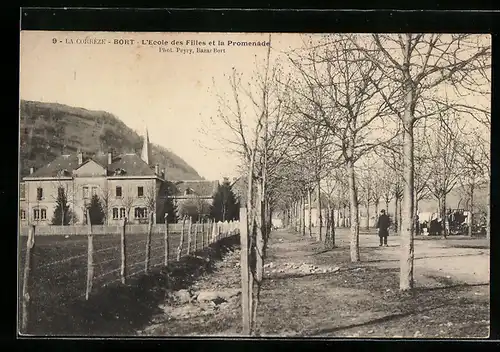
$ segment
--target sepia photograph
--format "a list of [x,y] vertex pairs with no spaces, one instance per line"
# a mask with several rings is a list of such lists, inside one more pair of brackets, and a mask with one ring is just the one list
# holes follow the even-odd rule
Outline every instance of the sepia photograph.
[[490,334],[491,35],[454,33],[305,33],[20,31],[19,89],[18,296],[17,328],[19,336],[72,337],[240,337],[382,339],[486,339]]

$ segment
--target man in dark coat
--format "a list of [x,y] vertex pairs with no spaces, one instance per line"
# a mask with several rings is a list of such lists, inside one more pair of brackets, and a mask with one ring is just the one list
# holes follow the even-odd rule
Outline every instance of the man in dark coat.
[[380,245],[378,246],[384,246],[382,245],[388,246],[387,242],[387,238],[389,234],[388,229],[390,225],[389,217],[385,214],[385,210],[381,210],[381,213],[378,219],[377,224],[378,233],[380,241]]

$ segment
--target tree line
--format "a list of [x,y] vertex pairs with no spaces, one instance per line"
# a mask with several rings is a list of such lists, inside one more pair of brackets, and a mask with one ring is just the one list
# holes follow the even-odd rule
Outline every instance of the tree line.
[[[330,248],[334,246],[335,210],[349,217],[342,221],[350,227],[350,253],[352,262],[361,261],[359,237],[360,225],[359,206],[387,207],[394,200],[394,222],[401,241],[400,290],[412,290],[414,285],[413,274],[415,222],[419,202],[430,197],[438,200],[440,216],[445,216],[448,194],[460,184],[467,190],[469,209],[474,210],[474,192],[482,183],[488,191],[491,173],[489,152],[491,117],[489,100],[491,93],[491,45],[487,36],[463,34],[347,34],[317,35],[303,35],[303,45],[284,51],[272,51],[272,40],[263,60],[257,63],[254,72],[241,72],[234,68],[224,77],[226,91],[217,93],[220,112],[212,120],[227,129],[222,142],[239,157],[246,185],[246,203],[249,257],[251,265],[249,296],[252,315],[246,327],[247,333],[254,330],[272,214],[281,213],[285,223],[305,234],[304,205],[316,201],[318,220],[317,239]],[[487,235],[489,239],[489,206],[488,202]],[[309,211],[309,231],[311,235],[311,211]],[[216,88],[222,87],[224,82],[217,82]],[[325,205],[329,211],[320,211]]]

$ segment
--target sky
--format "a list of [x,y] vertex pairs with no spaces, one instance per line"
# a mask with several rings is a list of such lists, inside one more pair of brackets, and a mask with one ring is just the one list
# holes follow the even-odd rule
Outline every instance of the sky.
[[[228,145],[218,142],[228,136],[222,122],[217,119],[218,94],[231,100],[231,90],[224,75],[230,74],[233,68],[243,73],[245,79],[252,79],[257,62],[263,62],[266,55],[266,46],[240,46],[233,44],[243,41],[267,41],[270,33],[153,33],[22,31],[20,54],[20,99],[59,103],[91,110],[106,111],[115,115],[131,128],[143,135],[145,125],[148,129],[150,141],[167,148],[182,158],[202,176],[212,180],[238,176],[238,159],[228,152]],[[301,46],[303,37],[296,33],[282,34],[272,33],[272,51],[274,55]],[[213,52],[196,53],[197,48],[209,49]],[[149,41],[164,41],[161,46]]]
[[[115,115],[131,128],[142,134],[146,125],[151,142],[166,147],[182,158],[202,176],[208,179],[220,179],[225,176],[237,177],[237,159],[226,152],[216,135],[220,134],[220,126],[214,126],[209,118],[217,115],[217,99],[214,88],[214,81],[217,86],[217,91],[223,95],[229,92],[223,75],[230,73],[233,67],[240,71],[251,75],[256,62],[265,58],[266,47],[229,45],[229,41],[268,41],[268,34],[208,33],[130,33],[108,32],[54,32],[22,31],[21,36],[20,83],[20,99],[59,103],[91,110],[103,110]],[[275,34],[273,38],[273,50],[281,50],[300,42],[300,36]],[[168,43],[161,48],[170,49],[174,52],[160,52],[159,45],[150,45],[142,40],[162,40]],[[197,47],[222,49],[220,53],[188,53],[187,49],[195,51]],[[115,40],[134,39],[134,44],[114,44]],[[210,41],[224,41],[225,45],[210,46]],[[183,41],[182,45],[172,45],[172,41]],[[92,39],[93,43],[85,43],[85,39]]]

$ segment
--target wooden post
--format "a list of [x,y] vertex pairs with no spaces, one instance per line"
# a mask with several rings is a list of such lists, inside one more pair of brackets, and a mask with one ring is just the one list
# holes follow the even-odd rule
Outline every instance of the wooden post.
[[191,237],[192,221],[192,217],[189,217],[188,226],[188,234],[187,251],[187,255],[190,255],[192,239]]
[[127,219],[126,216],[123,220],[123,222],[121,230],[121,268],[120,273],[121,279],[121,283],[124,284],[126,283],[126,246],[125,235]]
[[33,258],[35,239],[35,225],[31,225],[29,229],[27,243],[26,255],[25,260],[23,280],[23,286],[22,315],[22,325],[21,329],[23,333],[27,333],[29,325],[29,318],[30,296],[29,292],[30,290],[30,276],[32,268],[33,262]]
[[88,231],[88,241],[87,274],[87,280],[86,293],[85,297],[87,301],[91,292],[94,273],[93,250],[93,243],[92,226],[91,222],[89,209],[87,207],[86,211],[87,215]]
[[169,233],[168,222],[167,217],[168,219],[168,213],[166,213],[164,218],[165,220],[164,239],[164,245],[165,249],[164,258],[164,264],[166,268],[168,266],[169,248]]
[[215,242],[216,241],[217,233],[217,229],[218,231],[217,227],[218,223],[217,223],[214,218],[214,220],[213,225],[211,238],[210,242],[211,244]]
[[145,259],[145,273],[148,273],[149,269],[150,261],[151,238],[152,234],[153,218],[153,212],[151,211],[148,216],[148,228],[146,244]]
[[185,221],[185,217],[183,217],[182,221],[181,234],[180,239],[180,243],[177,249],[177,261],[180,261],[182,249],[184,242],[184,231]]
[[197,251],[197,244],[198,228],[198,223],[195,223],[194,226],[194,253],[198,252]]
[[211,221],[209,218],[207,221],[207,230],[206,234],[205,243],[204,247],[208,247],[209,245],[209,239],[211,227]]
[[249,263],[248,232],[247,225],[247,217],[246,208],[240,208],[240,235],[241,255],[240,259],[241,275],[241,287],[242,297],[241,301],[242,305],[242,320],[243,334],[248,336],[250,333],[250,302],[251,298],[249,294],[250,292],[249,278],[250,274]]

